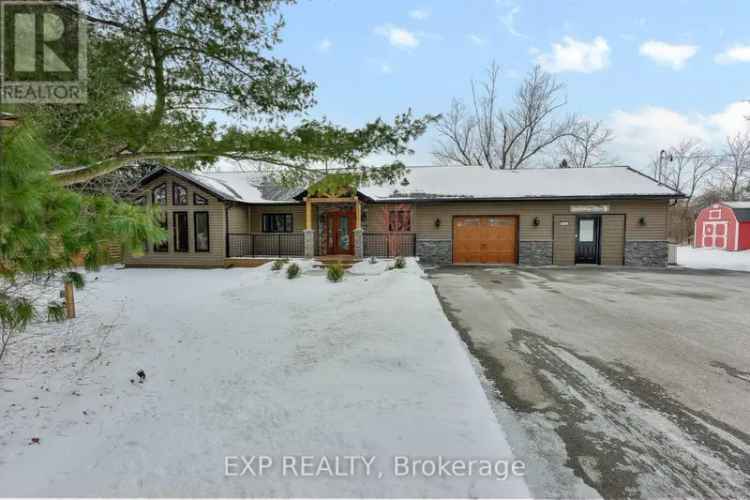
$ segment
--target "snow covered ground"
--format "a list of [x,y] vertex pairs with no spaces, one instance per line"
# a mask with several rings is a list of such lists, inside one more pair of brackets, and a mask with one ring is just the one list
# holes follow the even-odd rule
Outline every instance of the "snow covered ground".
[[[463,344],[444,316],[430,284],[412,259],[406,269],[387,271],[384,264],[357,263],[340,284],[327,283],[324,273],[303,262],[304,274],[293,281],[269,268],[217,270],[106,269],[89,277],[89,285],[77,295],[79,318],[62,324],[41,324],[22,335],[0,367],[0,483],[5,496],[529,496],[524,478],[504,471],[515,459],[489,405]],[[471,478],[460,468],[449,470],[450,477],[419,465],[416,475],[396,476],[393,461],[418,459],[489,459],[495,468],[489,478],[475,463]],[[362,461],[353,469],[339,468],[341,476],[293,477],[294,472],[303,473],[302,455],[311,455],[315,469],[327,458],[356,456],[372,460],[369,477]],[[257,458],[251,475],[240,459],[229,458],[231,476],[227,476],[227,456],[267,456],[272,465],[259,474]],[[294,467],[281,468],[285,455],[293,455]],[[144,384],[136,381],[139,368],[147,373]]]
[[733,252],[720,250],[699,248],[693,248],[689,246],[681,246],[677,248],[677,264],[685,267],[701,269],[722,269],[744,271],[750,272],[750,251]]

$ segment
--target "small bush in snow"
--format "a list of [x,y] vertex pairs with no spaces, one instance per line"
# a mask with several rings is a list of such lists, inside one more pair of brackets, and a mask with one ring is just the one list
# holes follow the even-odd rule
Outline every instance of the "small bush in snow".
[[272,270],[277,271],[282,269],[285,263],[285,261],[283,260],[276,260],[273,262],[272,269]]
[[65,318],[65,309],[63,304],[57,301],[52,301],[54,302],[49,303],[47,309],[47,320],[50,322],[62,322]]
[[339,282],[343,278],[344,272],[344,267],[339,261],[328,266],[327,271],[327,279],[332,282]]
[[300,268],[298,264],[294,263],[291,263],[287,269],[287,278],[289,279],[293,279],[298,276],[300,272]]
[[377,258],[375,256],[371,256],[369,260],[369,263],[372,264],[376,264],[377,262]]
[[404,257],[402,256],[398,256],[395,260],[394,267],[398,269],[402,269],[406,267],[406,261]]

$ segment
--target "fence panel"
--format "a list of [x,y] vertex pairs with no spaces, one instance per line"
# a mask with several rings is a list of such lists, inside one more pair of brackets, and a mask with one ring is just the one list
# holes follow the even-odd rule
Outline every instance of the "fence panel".
[[304,233],[229,233],[229,257],[254,257],[258,256],[279,257],[300,257],[304,255]]
[[386,257],[405,256],[415,256],[415,251],[416,235],[413,233],[364,233],[363,238],[364,256]]

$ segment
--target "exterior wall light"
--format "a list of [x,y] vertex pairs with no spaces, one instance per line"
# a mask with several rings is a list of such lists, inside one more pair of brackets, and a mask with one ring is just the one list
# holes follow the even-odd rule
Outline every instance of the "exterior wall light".
[[639,225],[642,226],[646,226],[646,221],[645,217],[640,217],[639,220]]
[[436,218],[434,222],[434,224],[435,228],[439,228],[441,224],[441,222],[440,218]]
[[541,221],[539,217],[535,217],[533,220],[533,225],[535,226],[539,226]]

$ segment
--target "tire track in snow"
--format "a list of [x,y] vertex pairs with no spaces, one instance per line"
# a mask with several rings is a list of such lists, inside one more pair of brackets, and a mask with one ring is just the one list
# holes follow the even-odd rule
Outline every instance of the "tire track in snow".
[[597,359],[579,355],[568,348],[527,330],[513,329],[510,347],[530,365],[547,392],[556,399],[555,409],[535,410],[512,396],[512,384],[502,383],[504,394],[513,408],[522,412],[554,411],[560,421],[556,430],[568,449],[568,465],[591,486],[607,497],[667,497],[675,494],[708,497],[740,497],[750,488],[750,436],[703,413],[687,408],[672,398],[659,386],[639,376],[631,368],[603,363]]

